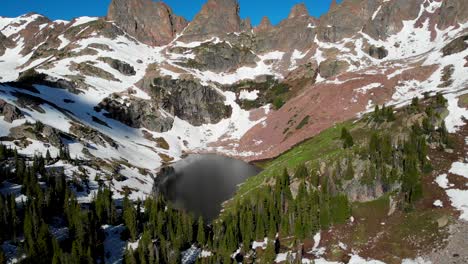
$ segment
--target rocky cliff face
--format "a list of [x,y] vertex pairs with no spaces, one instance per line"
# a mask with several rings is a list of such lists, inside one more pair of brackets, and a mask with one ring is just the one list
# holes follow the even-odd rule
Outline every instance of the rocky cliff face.
[[119,121],[131,127],[138,128],[145,128],[157,132],[166,132],[170,130],[174,121],[172,117],[162,114],[159,109],[157,103],[133,97],[124,97],[117,94],[114,94],[106,98],[95,108],[99,111],[104,110],[108,112],[103,114],[108,117]]
[[169,6],[162,2],[154,2],[151,0],[113,0],[110,5],[107,17],[107,19],[115,22],[120,27],[135,38],[144,43],[157,46],[167,44],[174,39],[175,35],[180,32],[186,27],[187,23],[185,19],[174,14]]
[[204,86],[196,82],[189,80],[175,80],[168,78],[155,78],[152,84],[149,92],[153,98],[160,103],[160,107],[172,115],[187,121],[193,125],[198,126],[205,124],[216,123],[222,119],[230,116],[232,111],[231,107],[224,104],[225,98],[216,90],[208,86]]
[[341,3],[332,5],[330,11],[320,18],[319,24],[317,28],[318,39],[329,42],[336,42],[348,37],[350,37],[359,32],[373,13],[380,5],[380,1],[366,0],[348,0]]
[[299,50],[304,50],[312,45],[314,41],[316,20],[310,16],[304,4],[298,4],[293,7],[287,19],[280,22],[277,26],[273,27],[267,18],[263,20],[261,24],[256,29],[256,41],[258,49],[261,52],[273,50],[292,51],[296,49]]
[[2,56],[5,52],[6,49],[9,48],[13,47],[13,42],[11,41],[4,35],[0,32],[0,56]]
[[445,29],[451,26],[456,26],[460,23],[466,22],[468,15],[468,5],[467,1],[461,0],[446,0],[442,2],[440,13],[440,19],[438,22],[438,29]]
[[233,32],[239,32],[246,28],[251,27],[243,23],[239,15],[240,9],[238,0],[208,0],[208,1],[202,8],[202,9],[184,31],[184,35],[181,39],[185,41],[200,39],[204,39],[211,36],[222,35]]
[[390,1],[381,3],[374,12],[365,24],[363,31],[376,39],[385,39],[389,36],[399,32],[403,26],[403,21],[416,19],[420,11],[420,7],[423,1],[423,0],[408,1],[400,0]]

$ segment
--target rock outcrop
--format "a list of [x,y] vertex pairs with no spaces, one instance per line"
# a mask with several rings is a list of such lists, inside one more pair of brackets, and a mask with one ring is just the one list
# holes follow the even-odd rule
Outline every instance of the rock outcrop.
[[464,36],[459,37],[452,41],[448,44],[442,49],[443,55],[446,56],[461,52],[467,49],[468,47],[468,42],[467,44],[468,39],[468,35],[464,35]]
[[406,0],[397,0],[391,1],[383,2],[379,10],[375,9],[376,14],[370,13],[375,17],[370,17],[364,26],[363,31],[364,32],[377,39],[385,39],[391,35],[399,32],[403,26],[403,21],[416,19],[420,11],[423,0],[414,0],[410,1]]
[[341,61],[332,59],[328,59],[320,64],[319,67],[319,72],[322,78],[329,78],[340,74],[344,72],[348,68],[349,64],[345,61]]
[[134,67],[127,63],[120,60],[107,57],[101,57],[97,59],[108,64],[114,69],[127,76],[132,76],[136,74]]
[[12,48],[14,45],[15,44],[4,35],[0,32],[0,56],[4,55],[6,49],[8,48]]
[[208,43],[200,45],[192,50],[195,55],[195,57],[181,64],[187,67],[198,69],[203,71],[208,70],[215,72],[230,72],[242,66],[254,66],[258,58],[249,48],[233,45],[226,42],[222,42],[216,44]]
[[304,50],[310,47],[314,42],[315,34],[315,27],[317,23],[317,20],[310,16],[304,4],[298,4],[293,7],[287,19],[283,20],[276,26],[272,26],[268,19],[264,18],[261,24],[256,28],[255,33],[256,47],[260,53],[274,50],[288,51],[292,51],[295,49],[300,50]]
[[369,0],[348,0],[336,5],[336,3],[331,6],[330,11],[321,17],[317,29],[317,33],[319,40],[330,42],[336,42],[348,37],[352,36],[361,30],[365,24],[377,9],[380,5],[379,1]]
[[154,45],[158,46],[167,44],[173,40],[177,33],[179,33],[187,26],[187,22],[185,19],[174,14],[169,6],[162,2],[154,2],[151,0],[113,0],[110,5],[108,12],[107,19],[114,22],[126,32],[140,41],[149,45]]
[[445,29],[451,26],[456,26],[460,23],[466,22],[468,19],[468,2],[465,0],[443,0],[441,6],[438,24],[438,29]]
[[11,123],[15,120],[19,119],[24,118],[24,116],[20,110],[15,106],[12,105],[1,99],[0,100],[0,116],[4,116],[4,121]]
[[106,98],[94,109],[98,111],[104,110],[108,112],[104,114],[105,116],[119,121],[131,127],[138,128],[144,128],[156,132],[165,132],[170,130],[174,121],[172,117],[161,114],[156,103],[138,98],[132,97],[123,99],[119,94],[114,94]]
[[217,123],[222,119],[230,116],[232,111],[231,107],[224,104],[225,97],[216,90],[208,86],[204,86],[197,82],[190,80],[176,80],[168,78],[155,78],[151,86],[147,88],[152,98],[158,102],[160,108],[171,114],[196,126],[209,123]]
[[208,1],[202,8],[202,9],[184,31],[184,34],[181,39],[187,41],[205,39],[211,36],[218,36],[233,32],[241,32],[244,24],[239,15],[240,9],[239,4],[237,0],[208,0]]

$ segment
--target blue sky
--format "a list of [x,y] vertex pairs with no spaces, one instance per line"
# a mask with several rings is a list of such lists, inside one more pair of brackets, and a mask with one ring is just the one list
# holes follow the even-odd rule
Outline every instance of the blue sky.
[[[54,20],[59,19],[71,20],[72,18],[80,16],[103,16],[107,13],[107,8],[111,0],[47,0],[0,0],[0,16],[13,17],[21,15],[30,12],[34,12],[42,14]],[[332,0],[240,0],[242,18],[250,17],[254,25],[258,24],[263,16],[268,16],[274,25],[283,19],[287,17],[292,6],[297,3],[305,3],[307,6],[311,15],[318,17],[322,14],[327,11]],[[170,5],[176,14],[181,15],[191,20],[207,0],[166,0],[165,2]]]

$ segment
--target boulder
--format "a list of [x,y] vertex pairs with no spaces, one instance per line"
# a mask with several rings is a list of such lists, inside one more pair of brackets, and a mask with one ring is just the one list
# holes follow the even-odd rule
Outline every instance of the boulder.
[[150,101],[134,97],[123,99],[118,94],[113,94],[99,103],[99,105],[94,109],[98,111],[104,110],[108,112],[103,114],[109,118],[117,120],[131,127],[138,128],[144,128],[156,132],[166,132],[170,130],[174,121],[172,117],[166,116],[161,113],[157,106],[157,104]]
[[108,64],[114,69],[118,71],[124,75],[128,76],[132,76],[136,74],[134,67],[127,63],[120,60],[107,57],[101,57],[97,59]]
[[468,42],[467,44],[468,39],[468,35],[464,35],[455,39],[445,46],[442,50],[443,56],[446,56],[461,52],[467,49],[468,47]]
[[4,120],[9,123],[11,123],[15,120],[24,118],[24,116],[22,113],[16,106],[12,105],[1,99],[0,100],[0,115],[4,116]]
[[369,48],[368,53],[371,57],[373,57],[377,59],[382,59],[388,56],[388,52],[385,48],[381,46],[382,47],[377,47],[373,45],[372,44]]
[[320,64],[319,66],[319,70],[320,76],[326,79],[340,74],[344,72],[348,69],[349,65],[346,61],[341,61],[332,59],[328,59]]

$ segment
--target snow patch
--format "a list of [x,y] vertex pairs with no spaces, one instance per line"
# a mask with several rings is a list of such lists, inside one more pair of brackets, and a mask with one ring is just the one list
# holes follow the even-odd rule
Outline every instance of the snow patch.
[[455,94],[447,94],[443,96],[448,100],[448,105],[449,115],[446,117],[445,121],[447,129],[449,133],[455,133],[458,131],[458,127],[463,126],[465,123],[462,118],[468,119],[468,110],[464,108],[459,107],[458,104],[459,98],[457,98]]
[[445,174],[442,174],[438,176],[435,181],[441,188],[446,189],[453,186],[453,184],[450,184],[447,177],[449,175]]
[[373,89],[377,88],[381,86],[381,83],[372,83],[368,85],[367,85],[356,90],[358,93],[365,94],[369,91]]
[[456,162],[455,161],[452,165],[450,170],[449,171],[450,173],[465,177],[466,178],[468,179],[468,163]]
[[95,21],[99,19],[99,17],[94,17],[84,16],[82,17],[76,18],[73,23],[70,27],[74,27],[78,26],[91,22]]
[[443,207],[443,202],[441,200],[437,200],[435,201],[434,201],[433,205],[437,207]]
[[241,90],[239,97],[240,100],[244,100],[255,101],[258,97],[259,90],[250,91],[246,90]]

